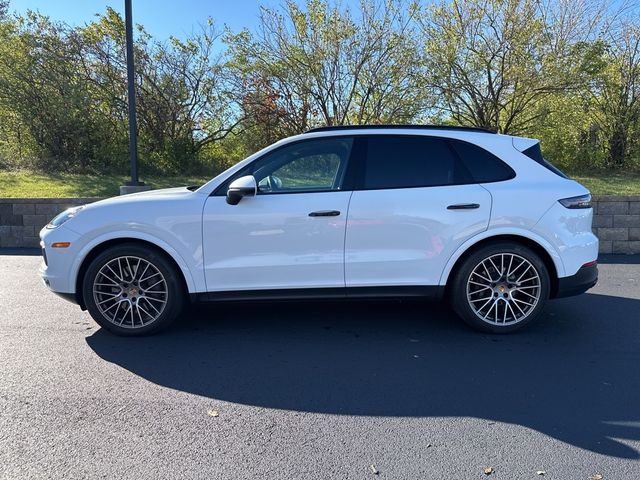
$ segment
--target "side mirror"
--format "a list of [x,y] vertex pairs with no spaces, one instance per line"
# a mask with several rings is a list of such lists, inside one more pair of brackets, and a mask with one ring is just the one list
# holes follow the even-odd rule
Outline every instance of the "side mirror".
[[248,175],[235,179],[228,187],[226,198],[227,203],[231,205],[237,205],[244,196],[255,196],[257,193],[257,183],[255,179],[252,175]]

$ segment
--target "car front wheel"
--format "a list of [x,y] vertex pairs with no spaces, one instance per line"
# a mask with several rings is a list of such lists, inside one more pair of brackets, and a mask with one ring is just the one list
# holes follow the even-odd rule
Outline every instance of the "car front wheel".
[[549,296],[550,288],[549,272],[541,258],[532,250],[516,243],[504,242],[484,246],[465,259],[455,276],[451,287],[450,296],[454,310],[467,323],[474,328],[485,332],[496,333],[506,333],[518,330],[536,319],[540,314]]
[[180,313],[184,296],[182,285],[178,280],[180,274],[169,260],[162,253],[138,244],[123,244],[108,249],[97,256],[89,265],[83,281],[83,293],[86,306],[90,314],[99,325],[115,334],[130,336],[154,333],[170,325]]

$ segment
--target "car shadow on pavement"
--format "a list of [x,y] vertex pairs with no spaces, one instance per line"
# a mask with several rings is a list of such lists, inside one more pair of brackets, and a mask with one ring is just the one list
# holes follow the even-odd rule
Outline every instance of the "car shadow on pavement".
[[587,293],[580,297],[550,301],[541,320],[522,333],[504,336],[478,334],[465,327],[444,305],[418,302],[372,302],[276,303],[257,305],[230,304],[190,310],[175,328],[155,336],[143,338],[118,338],[101,329],[86,339],[88,344],[100,357],[159,385],[215,399],[269,408],[344,415],[411,417],[472,417],[520,425],[590,451],[621,458],[639,458],[639,452],[623,442],[640,440],[640,300]]

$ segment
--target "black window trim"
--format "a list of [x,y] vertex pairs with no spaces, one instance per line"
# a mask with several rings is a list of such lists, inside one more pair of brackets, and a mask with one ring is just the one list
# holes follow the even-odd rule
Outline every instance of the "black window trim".
[[[511,180],[516,177],[516,172],[505,162],[497,156],[486,149],[474,143],[459,139],[435,135],[421,135],[413,133],[395,133],[391,134],[382,134],[360,135],[358,137],[363,139],[363,150],[354,159],[352,147],[352,155],[350,160],[354,160],[358,162],[357,169],[357,175],[354,182],[354,191],[364,191],[387,190],[424,188],[443,187],[453,187],[465,185],[480,185],[501,182]],[[468,173],[473,180],[469,182],[439,184],[423,186],[374,187],[364,188],[365,175],[366,155],[368,143],[368,139],[372,137],[379,137],[381,136],[391,136],[395,137],[400,136],[421,137],[436,138],[444,141],[449,149],[460,164]],[[481,149],[495,159],[509,171],[509,177],[504,179],[482,182],[476,181],[466,167],[460,156],[453,146],[453,142],[467,143]]]
[[209,196],[226,196],[229,184],[238,178],[249,174],[256,162],[259,162],[267,156],[275,153],[283,149],[302,143],[328,139],[352,139],[352,145],[350,154],[346,161],[346,165],[343,170],[341,182],[338,189],[331,188],[329,189],[283,192],[261,192],[259,196],[268,195],[301,194],[352,191],[349,184],[353,177],[350,173],[353,167],[355,155],[360,155],[359,150],[356,154],[356,144],[359,136],[355,135],[334,135],[328,136],[309,138],[305,138],[284,144],[279,147],[269,151],[257,158],[247,165],[223,181]]

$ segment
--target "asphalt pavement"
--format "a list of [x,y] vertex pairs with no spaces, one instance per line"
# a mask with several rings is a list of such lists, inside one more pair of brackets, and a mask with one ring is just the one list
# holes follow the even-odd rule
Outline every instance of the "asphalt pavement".
[[175,327],[153,338],[118,338],[100,329],[84,311],[47,291],[36,274],[40,258],[6,250],[0,257],[0,479],[79,478],[192,479],[585,479],[640,479],[640,257],[609,257],[601,259],[599,285],[583,296],[550,301],[541,320],[523,332],[507,336],[480,335],[468,329],[441,303],[382,301],[240,304],[194,308],[185,314]]

